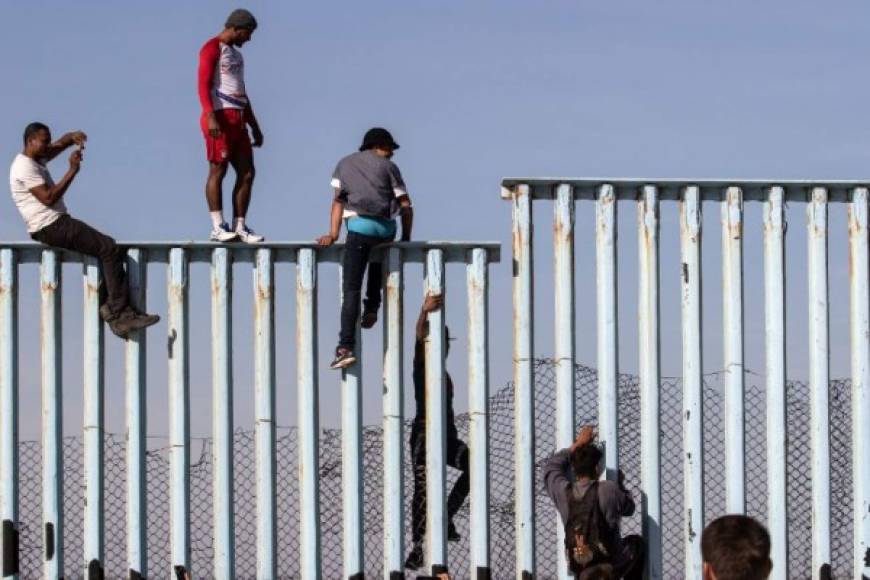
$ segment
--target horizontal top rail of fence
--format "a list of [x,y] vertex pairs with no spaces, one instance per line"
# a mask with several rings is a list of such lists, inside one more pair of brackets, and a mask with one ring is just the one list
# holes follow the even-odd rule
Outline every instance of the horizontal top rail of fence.
[[659,200],[679,201],[686,187],[695,186],[699,188],[699,196],[702,201],[725,201],[727,189],[731,187],[740,187],[744,201],[767,201],[771,187],[783,188],[784,201],[811,202],[813,188],[824,188],[827,192],[827,202],[851,202],[855,189],[870,187],[870,180],[810,180],[766,179],[737,180],[719,179],[645,178],[559,178],[555,177],[537,178],[509,177],[502,180],[501,197],[509,200],[517,186],[527,186],[533,199],[557,199],[557,186],[566,185],[572,187],[574,199],[598,199],[601,186],[612,186],[616,199],[625,200],[636,200],[641,198],[643,186],[651,185],[656,187]]
[[[210,262],[213,250],[221,248],[229,250],[235,262],[255,262],[257,249],[272,249],[274,262],[296,262],[299,250],[312,249],[316,251],[318,262],[339,263],[345,244],[336,243],[328,247],[320,247],[316,242],[266,242],[254,245],[235,243],[230,244],[198,241],[124,241],[118,243],[122,248],[147,250],[149,263],[169,263],[169,250],[177,248],[187,250],[189,262]],[[497,263],[500,259],[500,244],[495,242],[446,241],[412,241],[383,244],[374,251],[373,257],[377,258],[386,253],[390,247],[402,250],[403,263],[425,263],[427,251],[437,249],[443,250],[445,261],[451,263],[466,263],[469,259],[468,252],[474,249],[485,249],[488,263]],[[0,241],[0,248],[18,251],[18,263],[39,263],[42,250],[51,249],[62,255],[63,262],[81,262],[81,256],[77,253],[50,247],[36,242],[11,242]]]

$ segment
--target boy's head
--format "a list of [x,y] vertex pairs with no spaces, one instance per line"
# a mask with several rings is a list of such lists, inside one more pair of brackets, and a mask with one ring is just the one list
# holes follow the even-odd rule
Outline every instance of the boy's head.
[[770,556],[770,538],[766,529],[752,518],[741,515],[726,515],[711,522],[702,533],[701,545],[704,564],[704,580],[763,580],[769,577],[772,567]]
[[390,132],[383,128],[376,127],[367,131],[364,136],[363,141],[359,149],[361,151],[371,150],[375,153],[381,156],[389,159],[395,150],[399,149],[399,144],[395,142]]
[[600,449],[591,443],[578,448],[573,451],[571,457],[571,462],[575,477],[579,478],[583,477],[594,480],[598,478],[599,474],[599,465],[603,455]]

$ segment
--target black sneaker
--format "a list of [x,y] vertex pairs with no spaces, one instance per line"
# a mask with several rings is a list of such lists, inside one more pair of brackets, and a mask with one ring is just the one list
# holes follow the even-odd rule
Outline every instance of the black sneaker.
[[369,312],[364,312],[361,318],[361,327],[364,329],[369,329],[373,327],[377,322],[378,316],[376,311],[367,311]]
[[344,369],[354,364],[357,360],[353,352],[349,349],[342,347],[336,349],[335,357],[330,366],[331,369]]
[[448,541],[452,542],[456,542],[460,541],[462,536],[458,532],[453,522],[449,522],[447,530],[447,537]]
[[423,566],[423,550],[421,544],[414,544],[410,552],[407,557],[404,565],[406,569],[416,570]]

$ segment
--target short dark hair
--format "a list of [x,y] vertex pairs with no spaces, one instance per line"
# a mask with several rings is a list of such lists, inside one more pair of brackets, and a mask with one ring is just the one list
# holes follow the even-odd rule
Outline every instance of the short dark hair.
[[49,127],[43,123],[39,122],[32,122],[26,126],[23,135],[23,141],[25,146],[27,145],[28,141],[32,138],[38,133],[42,131],[50,132]]
[[588,444],[576,449],[572,454],[571,461],[575,477],[582,476],[592,478],[597,477],[597,468],[603,454],[599,448],[592,444]]
[[742,515],[725,515],[711,522],[702,533],[701,545],[703,560],[711,566],[718,580],[764,580],[768,577],[772,568],[770,557],[770,537],[764,526],[753,519]]
[[609,564],[599,564],[587,569],[582,572],[578,578],[578,580],[612,580],[616,578],[615,572],[613,566]]

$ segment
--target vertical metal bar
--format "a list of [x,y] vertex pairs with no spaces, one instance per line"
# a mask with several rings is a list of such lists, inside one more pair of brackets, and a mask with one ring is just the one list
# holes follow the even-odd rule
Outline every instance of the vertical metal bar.
[[726,458],[726,508],[728,513],[745,513],[744,412],[743,280],[743,261],[742,257],[743,235],[743,209],[742,190],[737,187],[728,187],[721,205],[722,226],[723,276],[724,371]]
[[[146,401],[146,331],[137,331],[130,334],[126,342],[125,360],[127,452],[126,456],[127,476],[127,536],[128,566],[130,571],[139,573],[142,578],[147,577],[147,533],[146,448],[147,410]],[[147,255],[145,250],[132,248],[127,251],[127,270],[131,305],[142,311],[146,310],[147,268]]]
[[301,554],[300,575],[303,580],[319,580],[321,576],[319,478],[319,411],[317,333],[317,259],[314,249],[299,249],[297,261],[296,299],[297,325],[297,370],[299,449],[300,520],[300,550]]
[[384,332],[384,395],[383,399],[384,477],[384,579],[389,580],[403,571],[404,555],[404,539],[403,535],[404,515],[403,406],[403,332],[403,267],[401,249],[391,247],[387,252],[387,266]]
[[[362,432],[362,415],[361,400],[363,347],[358,323],[355,332],[355,343],[354,352],[357,359],[356,363],[342,370],[342,473],[344,556],[344,574],[346,578],[355,580],[363,574],[364,563],[363,544],[364,531],[363,527]],[[343,270],[339,270],[343,278]],[[341,279],[338,287],[342,287]]]
[[768,527],[771,538],[771,560],[782,564],[773,566],[771,580],[786,580],[788,572],[787,499],[787,470],[786,455],[787,445],[785,364],[786,358],[785,333],[785,269],[784,238],[786,229],[783,210],[784,192],[783,187],[775,186],[770,189],[763,211],[764,233],[765,306],[767,419],[766,432],[767,441]]
[[169,377],[170,515],[171,567],[168,574],[175,575],[174,567],[181,566],[186,570],[190,570],[190,529],[189,506],[190,433],[189,420],[189,369],[188,256],[183,248],[172,248],[169,253],[168,309],[169,313],[168,363]]
[[44,576],[46,580],[59,580],[63,574],[63,548],[61,539],[63,531],[63,466],[62,443],[62,377],[61,366],[62,356],[61,333],[61,257],[57,251],[47,249],[42,252],[41,281],[42,403],[43,486],[43,521],[45,528],[44,544],[45,552]]
[[[554,208],[554,233],[555,338],[556,386],[556,426],[555,441],[557,449],[570,446],[574,438],[575,422],[575,391],[574,378],[575,354],[574,247],[574,217],[575,205],[572,185],[561,184],[557,187]],[[557,550],[557,572],[561,578],[569,580],[564,550]],[[554,511],[554,521],[557,538],[557,545],[564,545],[564,529],[559,513]]]
[[596,262],[598,359],[599,439],[604,448],[606,476],[610,481],[617,478],[619,448],[618,443],[618,340],[617,281],[617,250],[616,246],[617,234],[617,202],[613,186],[605,184],[599,188],[596,206]]
[[641,410],[641,478],[643,498],[643,514],[642,521],[643,535],[647,540],[648,556],[646,562],[646,578],[650,580],[660,580],[662,576],[662,531],[660,463],[660,346],[659,323],[658,192],[655,185],[644,185],[638,205],[639,235],[639,265],[640,269],[639,288],[639,371]]
[[703,574],[700,539],[704,525],[703,390],[701,288],[701,200],[698,186],[689,186],[685,190],[681,206],[681,254],[682,258],[681,279],[682,321],[683,383],[684,500],[685,578],[701,578]]
[[470,253],[470,261],[467,268],[468,310],[469,419],[470,461],[470,578],[489,578],[490,538],[489,513],[489,368],[488,345],[488,275],[487,250],[475,247]]
[[255,426],[257,466],[257,577],[262,580],[270,580],[276,577],[277,571],[276,549],[277,543],[276,512],[276,432],[275,421],[276,405],[275,394],[274,293],[272,253],[270,249],[259,249],[256,253],[255,286]]
[[[425,343],[426,372],[425,377],[426,401],[426,468],[427,548],[428,562],[433,575],[447,569],[447,547],[446,538],[447,526],[445,492],[446,468],[445,456],[446,438],[446,406],[444,364],[446,298],[441,309],[428,314],[429,331]],[[444,294],[446,289],[444,281],[444,259],[442,250],[428,250],[426,258],[426,271],[425,290],[427,294]]]
[[[18,317],[17,255],[14,250],[4,247],[0,252],[0,522],[11,522],[12,527],[3,524],[1,534],[11,533],[17,528],[19,515],[18,488]],[[10,562],[4,559],[6,550],[0,550],[0,574],[10,573],[7,577],[18,578],[15,558]],[[0,545],[15,544],[15,538],[1,537]]]
[[533,234],[530,187],[523,184],[515,188],[512,199],[512,216],[513,228],[512,237],[514,268],[513,272],[514,338],[515,440],[515,489],[516,577],[520,580],[535,575],[535,480],[534,408],[533,329]]
[[84,388],[83,450],[84,456],[84,534],[83,543],[85,576],[92,562],[96,561],[98,567],[103,567],[104,537],[104,499],[103,476],[104,454],[104,347],[103,324],[99,316],[100,266],[98,258],[87,256],[84,260],[84,356],[83,360]]
[[870,577],[870,286],[870,251],[868,247],[868,188],[861,187],[854,190],[849,215],[851,310],[852,383],[852,434],[853,452],[852,456],[854,496],[854,563],[853,574],[855,578]]
[[229,580],[235,577],[234,531],[233,412],[232,316],[232,255],[228,249],[221,247],[213,250],[211,265],[213,407],[213,445],[214,477],[213,481],[214,511],[214,576],[222,580]]
[[829,393],[828,289],[827,284],[827,190],[816,186],[811,193],[811,200],[807,207],[808,217],[809,330],[810,346],[809,358],[810,366],[811,438],[812,462],[812,504],[813,538],[812,557],[814,577],[818,578],[822,566],[831,564],[830,531],[830,504]]

